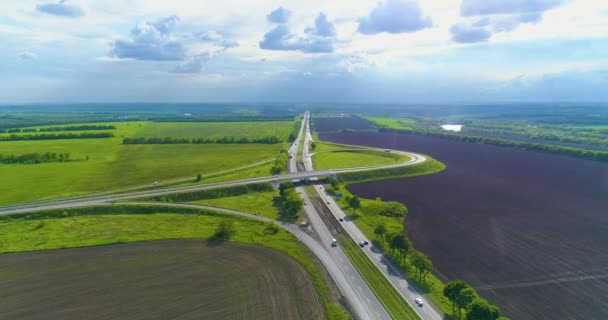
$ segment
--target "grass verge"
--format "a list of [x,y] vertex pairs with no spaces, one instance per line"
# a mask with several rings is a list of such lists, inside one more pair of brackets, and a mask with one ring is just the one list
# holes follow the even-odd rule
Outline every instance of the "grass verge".
[[388,152],[377,151],[373,150],[334,150],[336,151],[331,151],[315,153],[314,158],[315,168],[319,170],[327,169],[350,168],[366,166],[372,166],[392,164],[403,162],[410,160],[409,156],[405,156]]
[[421,319],[376,266],[354,242],[350,237],[344,234],[339,234],[338,240],[343,250],[383,305],[393,319]]
[[[333,190],[334,193],[342,193],[343,198],[338,202],[345,212],[349,211],[348,205],[345,198],[353,196],[347,189],[348,184],[370,181],[391,179],[417,176],[436,173],[446,169],[444,164],[427,156],[428,160],[423,163],[411,166],[405,167],[354,173],[341,174],[341,178],[346,182],[342,185],[339,185],[338,190]],[[377,238],[374,233],[374,229],[381,224],[385,226],[388,234],[403,233],[403,219],[385,216],[378,214],[383,206],[381,199],[372,200],[361,198],[361,207],[356,214],[351,214],[351,216],[362,231],[370,239],[377,239],[374,241],[382,247],[386,247],[388,245]],[[410,264],[408,258],[403,262],[398,262],[397,259],[391,259],[409,278],[416,282],[418,286],[433,303],[436,306],[446,315],[451,315],[452,309],[450,303],[443,295],[443,290],[444,284],[438,277],[431,273],[429,273],[424,281],[422,281],[416,277],[414,268]],[[388,258],[392,257],[385,251]]]

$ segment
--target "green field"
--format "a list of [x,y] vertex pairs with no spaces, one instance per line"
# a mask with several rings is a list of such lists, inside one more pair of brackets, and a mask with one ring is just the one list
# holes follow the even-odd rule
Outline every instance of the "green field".
[[188,203],[237,210],[274,219],[278,219],[280,216],[279,208],[274,206],[274,198],[279,196],[278,191],[270,191],[266,192],[254,192],[236,196],[222,197],[223,198],[201,200],[190,202]]
[[338,151],[320,152],[313,155],[314,167],[321,170],[326,169],[351,168],[355,167],[372,166],[391,164],[409,161],[409,157],[388,152],[368,150],[342,150]]
[[407,118],[400,118],[378,117],[366,117],[364,118],[373,123],[374,125],[387,128],[405,130],[403,131],[413,130],[413,128],[416,124],[416,120]]
[[[171,145],[122,145],[122,138],[138,135],[141,130],[159,125],[167,130],[172,126],[176,128],[191,123],[171,123],[126,122],[122,123],[103,123],[115,125],[117,129],[111,131],[115,134],[115,138],[58,140],[16,141],[0,142],[0,153],[18,155],[39,152],[69,152],[73,161],[60,163],[0,165],[0,175],[3,181],[0,191],[0,205],[101,191],[128,186],[148,184],[158,181],[195,176],[199,173],[206,174],[236,168],[269,159],[278,155],[284,144],[252,144],[234,145],[212,144],[190,145],[177,144]],[[214,182],[223,179],[268,175],[269,169],[251,168],[228,174],[226,178],[214,177]],[[195,123],[200,126],[211,125],[222,135],[239,127],[248,127],[240,123],[201,123]],[[288,135],[292,122],[286,122],[285,131]]]
[[4,216],[0,218],[0,253],[79,247],[152,240],[173,239],[208,239],[213,236],[219,223],[223,221],[230,221],[234,223],[236,231],[229,240],[258,245],[275,249],[293,257],[305,267],[315,280],[315,285],[321,294],[330,319],[348,319],[346,312],[339,306],[329,301],[330,289],[326,283],[327,279],[315,262],[314,256],[297,242],[294,236],[280,228],[274,234],[267,231],[267,223],[210,211],[179,208],[156,207],[152,206],[110,206],[51,211],[22,215]]
[[268,136],[275,136],[280,138],[285,141],[293,129],[294,121],[272,121],[270,122],[182,122],[178,123],[152,122],[145,122],[140,130],[135,134],[135,137],[170,137],[185,138],[192,137],[221,138],[227,136],[233,136],[237,138],[245,137],[252,138],[260,138]]

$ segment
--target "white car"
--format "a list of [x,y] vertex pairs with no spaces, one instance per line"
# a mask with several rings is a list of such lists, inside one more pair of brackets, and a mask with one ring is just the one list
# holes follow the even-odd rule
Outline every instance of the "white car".
[[424,305],[423,300],[419,297],[418,296],[415,300],[415,302],[418,306],[422,307]]
[[336,247],[337,245],[337,240],[336,239],[332,239],[331,247],[332,245],[332,247]]

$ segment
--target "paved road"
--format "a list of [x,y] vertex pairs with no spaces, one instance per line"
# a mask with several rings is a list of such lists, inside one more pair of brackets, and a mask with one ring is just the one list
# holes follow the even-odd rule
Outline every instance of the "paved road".
[[[383,256],[382,252],[369,246],[362,249],[373,262],[376,266],[401,294],[420,317],[421,319],[440,320],[445,317],[424,295],[415,288],[415,284],[410,284],[410,280],[395,266]],[[331,211],[335,219],[347,217],[341,208],[326,191],[322,185],[314,189],[324,201],[323,202]],[[358,227],[354,221],[346,219],[341,225],[355,242],[367,239],[364,234]],[[309,146],[312,141],[312,137],[308,126],[306,130],[307,133],[303,148],[303,157],[306,170],[314,172],[314,167],[312,154],[309,154]],[[414,163],[421,162],[427,160],[423,156],[406,152],[391,150],[391,152],[409,156]],[[419,297],[424,301],[424,307],[416,306],[415,299]],[[387,165],[382,167],[391,167],[400,166],[400,163],[395,165]],[[384,152],[384,149],[375,149]]]
[[[308,147],[312,138],[309,126],[309,113],[306,113],[297,139],[288,151],[292,156],[288,165],[289,173],[287,174],[182,187],[164,188],[115,194],[108,194],[85,196],[74,198],[52,200],[4,207],[0,207],[0,214],[11,214],[54,209],[101,205],[107,205],[117,201],[131,200],[140,198],[187,192],[207,190],[241,185],[279,181],[307,179],[347,172],[353,172],[412,165],[426,160],[425,156],[415,153],[399,152],[410,157],[409,161],[401,163],[371,167],[349,168],[343,169],[314,171],[312,160],[308,153]],[[313,237],[296,226],[282,223],[280,225],[295,235],[318,256],[327,269],[356,316],[361,319],[390,319],[388,314],[346,256],[339,247],[335,248],[330,246],[333,237],[312,206],[305,206],[305,211],[311,225],[315,232]],[[205,208],[264,221],[272,220],[233,210],[181,204],[154,203],[160,205]],[[303,134],[306,139],[303,148],[305,172],[297,172],[296,153]],[[302,188],[297,189],[307,203],[311,203]]]
[[[305,203],[304,207],[304,213],[307,223],[313,228],[317,244],[326,249],[329,253],[328,259],[332,261],[332,266],[336,269],[329,271],[341,292],[346,299],[352,312],[360,319],[391,319],[387,312],[348,258],[339,246],[335,247],[330,247],[334,237],[321,219],[302,187],[297,187],[296,190],[300,195]],[[290,174],[295,174],[298,170],[296,158],[298,150],[298,144],[302,143],[302,134],[307,134],[306,141],[308,141],[309,115],[307,111],[304,116],[301,129],[297,139],[289,150],[292,156],[288,168]],[[307,144],[304,144],[304,148],[307,148]]]

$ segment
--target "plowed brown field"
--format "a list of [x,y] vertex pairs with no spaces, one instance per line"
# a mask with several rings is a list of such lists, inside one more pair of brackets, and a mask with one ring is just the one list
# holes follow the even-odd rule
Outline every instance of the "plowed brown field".
[[324,307],[315,289],[311,276],[293,259],[279,252],[262,247],[233,243],[209,246],[204,241],[186,240],[170,240],[72,249],[6,254],[0,255],[0,319],[285,319],[325,319]]
[[427,154],[445,163],[448,169],[440,173],[428,176],[356,184],[349,187],[352,192],[362,197],[400,201],[408,206],[410,214],[407,221],[406,230],[416,247],[429,255],[443,278],[461,278],[472,284],[482,295],[500,306],[506,315],[514,319],[608,319],[608,164],[540,153],[397,133],[320,133],[320,139],[336,142],[412,151]]

